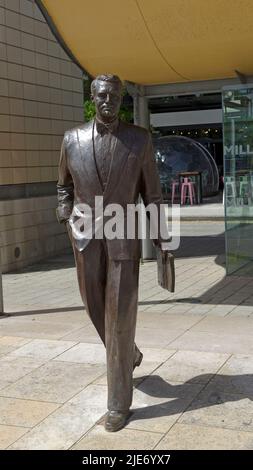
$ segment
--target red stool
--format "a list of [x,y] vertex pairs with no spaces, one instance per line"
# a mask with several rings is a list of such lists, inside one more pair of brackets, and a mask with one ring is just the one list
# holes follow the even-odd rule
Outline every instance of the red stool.
[[177,190],[178,188],[179,190],[179,182],[175,180],[173,180],[172,183],[172,196],[171,201],[173,205],[174,202],[175,194]]
[[185,204],[187,196],[188,197],[190,198],[190,203],[192,206],[195,202],[196,204],[196,199],[195,192],[194,183],[187,178],[184,178],[183,182],[181,186],[181,205]]

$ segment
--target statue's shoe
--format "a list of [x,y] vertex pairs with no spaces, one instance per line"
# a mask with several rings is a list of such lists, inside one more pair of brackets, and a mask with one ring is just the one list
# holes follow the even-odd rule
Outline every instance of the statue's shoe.
[[143,353],[142,355],[141,351],[138,350],[135,356],[135,362],[134,360],[133,371],[138,365],[139,367],[143,359]]
[[114,411],[109,411],[106,416],[105,423],[105,427],[106,431],[112,432],[116,432],[124,427],[130,414],[129,411],[124,412]]

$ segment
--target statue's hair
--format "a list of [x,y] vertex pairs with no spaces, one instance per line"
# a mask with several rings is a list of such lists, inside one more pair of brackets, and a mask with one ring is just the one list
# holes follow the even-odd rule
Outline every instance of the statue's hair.
[[121,89],[123,86],[123,85],[120,79],[117,75],[107,74],[102,74],[104,75],[99,75],[92,81],[91,86],[91,93],[93,96],[95,92],[98,84],[98,82],[108,82],[113,84],[117,84]]

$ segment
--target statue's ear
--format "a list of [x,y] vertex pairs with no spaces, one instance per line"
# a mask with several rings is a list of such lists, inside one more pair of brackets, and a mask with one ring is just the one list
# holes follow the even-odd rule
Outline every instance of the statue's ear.
[[94,95],[92,93],[90,96],[91,101],[94,102]]

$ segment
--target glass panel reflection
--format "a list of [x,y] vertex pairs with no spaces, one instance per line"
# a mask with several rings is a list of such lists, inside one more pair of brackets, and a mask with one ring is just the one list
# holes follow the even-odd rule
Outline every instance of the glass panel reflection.
[[224,141],[224,197],[226,221],[226,265],[228,274],[235,273],[238,275],[253,275],[253,245],[252,241],[253,235],[252,219],[253,213],[253,85],[245,85],[223,89],[223,119]]
[[202,192],[203,196],[209,196],[217,193],[219,184],[219,176],[216,164],[212,156],[205,147],[198,142],[183,136],[167,136],[154,139],[154,146],[155,154],[162,187],[164,195],[170,195],[171,193],[173,181],[178,179],[180,172],[201,172],[202,182]]

